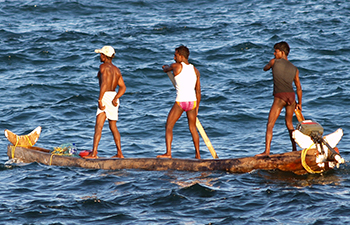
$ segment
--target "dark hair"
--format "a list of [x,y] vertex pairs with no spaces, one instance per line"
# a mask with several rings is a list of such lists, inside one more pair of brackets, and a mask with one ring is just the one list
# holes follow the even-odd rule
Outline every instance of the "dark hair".
[[178,52],[178,54],[184,56],[187,60],[188,58],[190,53],[188,48],[186,46],[182,45],[178,47],[174,50]]
[[115,54],[114,54],[110,57],[105,55],[108,59],[112,60],[115,56]]
[[287,42],[282,41],[282,42],[277,43],[274,45],[274,49],[277,49],[281,51],[285,52],[285,53],[287,57],[290,51],[290,48]]

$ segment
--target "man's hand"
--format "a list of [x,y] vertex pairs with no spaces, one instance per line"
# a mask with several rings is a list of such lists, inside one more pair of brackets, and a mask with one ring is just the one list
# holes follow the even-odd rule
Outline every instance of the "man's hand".
[[267,63],[263,69],[264,71],[268,71],[271,67],[272,69],[273,64],[274,66],[275,60],[276,59],[271,59],[268,64]]
[[163,65],[162,68],[164,72],[168,72],[169,70],[169,65]]
[[114,107],[118,106],[118,98],[114,98],[112,101],[113,106],[116,106]]
[[104,110],[105,108],[105,107],[102,103],[102,101],[98,101],[98,105],[100,110]]

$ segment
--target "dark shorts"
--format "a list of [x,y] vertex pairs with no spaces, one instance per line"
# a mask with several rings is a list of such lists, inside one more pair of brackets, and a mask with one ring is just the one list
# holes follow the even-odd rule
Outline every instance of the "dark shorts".
[[289,105],[293,104],[295,101],[295,93],[293,92],[283,92],[281,93],[275,93],[274,96],[275,97],[279,98],[286,102]]

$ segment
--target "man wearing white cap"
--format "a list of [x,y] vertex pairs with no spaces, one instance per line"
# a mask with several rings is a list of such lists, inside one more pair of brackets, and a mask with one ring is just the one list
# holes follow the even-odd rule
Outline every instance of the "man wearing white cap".
[[[109,127],[113,134],[115,143],[117,148],[117,154],[112,157],[124,158],[121,148],[121,140],[119,131],[118,131],[116,123],[118,119],[119,98],[125,93],[126,87],[122,75],[120,71],[116,66],[112,64],[112,60],[115,54],[115,50],[110,46],[105,46],[101,49],[96,49],[94,53],[100,53],[100,58],[101,62],[103,62],[100,66],[99,71],[97,76],[99,80],[100,92],[98,100],[98,106],[96,118],[95,131],[93,143],[93,149],[91,153],[84,158],[97,158],[97,151],[99,142],[101,138],[102,130],[105,121],[108,120],[109,122]],[[116,88],[119,86],[118,92],[116,92]]]

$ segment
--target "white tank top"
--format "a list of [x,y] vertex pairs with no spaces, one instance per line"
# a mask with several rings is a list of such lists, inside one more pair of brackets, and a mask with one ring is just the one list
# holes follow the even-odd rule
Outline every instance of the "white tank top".
[[182,70],[179,74],[175,76],[176,89],[177,93],[176,101],[179,102],[194,101],[198,100],[196,98],[195,85],[196,87],[197,77],[194,68],[195,67],[191,64],[188,65],[183,62],[182,63]]

